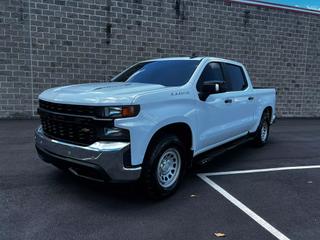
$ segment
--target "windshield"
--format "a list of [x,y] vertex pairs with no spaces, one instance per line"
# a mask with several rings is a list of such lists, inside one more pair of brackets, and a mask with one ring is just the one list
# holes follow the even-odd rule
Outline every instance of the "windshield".
[[158,84],[166,86],[179,86],[183,85],[188,82],[188,81],[197,67],[200,61],[198,60],[163,60],[159,61],[155,61],[145,62],[139,63],[131,67],[111,81],[118,82],[132,82],[141,83]]

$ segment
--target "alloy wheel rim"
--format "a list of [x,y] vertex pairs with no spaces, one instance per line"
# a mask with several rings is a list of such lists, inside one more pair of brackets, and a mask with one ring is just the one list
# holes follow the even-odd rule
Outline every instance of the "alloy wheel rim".
[[181,159],[180,154],[177,149],[171,148],[165,151],[161,156],[157,167],[157,175],[158,181],[161,186],[165,188],[171,187],[177,180],[179,176],[181,167]]

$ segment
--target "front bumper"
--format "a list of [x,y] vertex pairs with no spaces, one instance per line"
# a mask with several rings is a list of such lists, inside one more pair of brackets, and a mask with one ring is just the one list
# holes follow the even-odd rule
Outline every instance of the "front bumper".
[[120,142],[97,142],[89,146],[80,146],[63,142],[46,137],[43,132],[40,126],[35,132],[35,142],[36,148],[41,159],[62,168],[68,169],[74,174],[78,176],[100,181],[131,181],[136,180],[140,177],[141,167],[124,167],[124,160],[125,156],[130,150],[130,143]]

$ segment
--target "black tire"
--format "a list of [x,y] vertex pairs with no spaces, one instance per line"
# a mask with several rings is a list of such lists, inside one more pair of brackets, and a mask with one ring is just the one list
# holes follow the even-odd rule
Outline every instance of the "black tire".
[[270,125],[270,115],[268,111],[264,111],[261,118],[259,125],[256,132],[254,133],[254,137],[253,142],[254,146],[259,147],[260,147],[264,146],[267,142],[269,137]]
[[[161,199],[170,195],[175,192],[180,184],[186,169],[187,153],[186,149],[184,145],[180,139],[176,135],[170,134],[162,134],[155,139],[154,139],[149,147],[145,156],[144,161],[142,168],[141,180],[145,191],[148,196],[153,199]],[[167,187],[159,180],[160,176],[159,171],[160,161],[161,158],[163,163],[164,156],[172,151],[176,151],[180,156],[180,166],[179,170],[172,181],[171,185]]]

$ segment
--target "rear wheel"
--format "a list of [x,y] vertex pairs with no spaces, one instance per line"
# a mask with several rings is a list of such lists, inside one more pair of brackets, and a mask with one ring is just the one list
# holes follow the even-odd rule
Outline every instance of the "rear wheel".
[[176,191],[182,179],[185,169],[186,155],[186,148],[177,136],[170,134],[163,134],[156,139],[155,139],[149,148],[145,157],[144,162],[142,168],[142,174],[141,179],[145,189],[148,196],[155,199],[159,199],[168,196]]
[[269,136],[270,126],[270,115],[268,111],[264,111],[264,112],[261,118],[260,123],[256,132],[255,131],[255,136],[253,142],[255,146],[260,147],[266,144],[268,140]]

